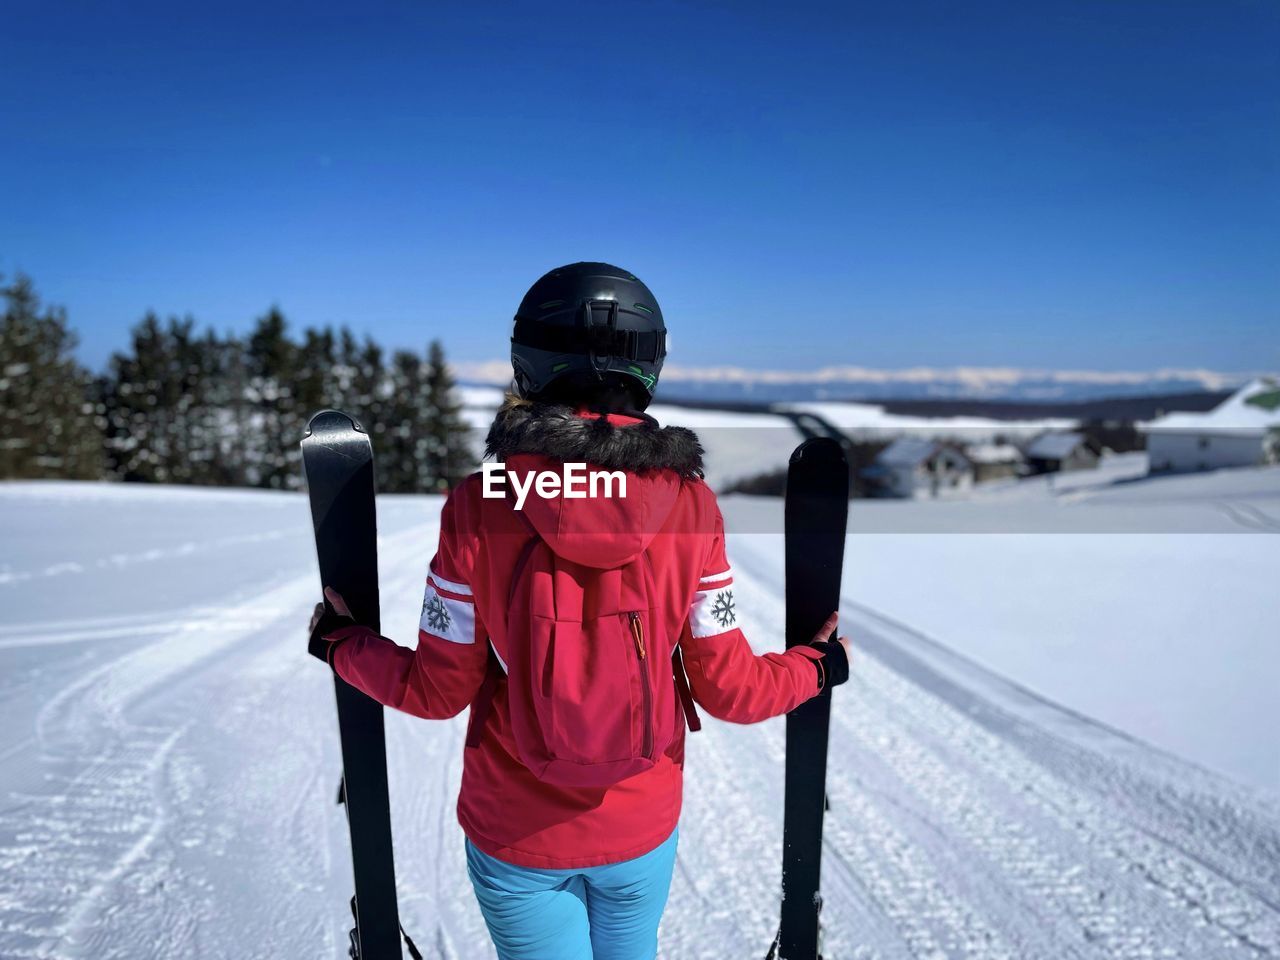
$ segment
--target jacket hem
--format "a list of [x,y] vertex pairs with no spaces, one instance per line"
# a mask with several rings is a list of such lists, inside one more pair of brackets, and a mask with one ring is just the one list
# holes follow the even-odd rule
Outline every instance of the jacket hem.
[[678,824],[678,814],[669,824],[649,838],[630,848],[582,857],[557,857],[534,853],[507,846],[482,835],[468,823],[463,813],[459,810],[458,819],[465,835],[480,851],[494,858],[516,866],[545,869],[580,869],[603,866],[637,858],[651,852],[669,839]]

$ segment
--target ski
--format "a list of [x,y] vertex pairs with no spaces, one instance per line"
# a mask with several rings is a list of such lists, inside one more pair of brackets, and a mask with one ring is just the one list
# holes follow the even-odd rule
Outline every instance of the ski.
[[[848,511],[849,467],[840,443],[828,437],[808,439],[797,447],[789,462],[784,512],[785,548],[786,647],[809,643],[830,613],[838,608]],[[787,715],[781,921],[778,936],[768,956],[773,960],[820,960],[820,877],[831,689],[827,689]]]
[[[350,935],[350,957],[354,960],[402,960],[395,880],[382,706],[334,675],[343,769],[338,801],[345,804],[350,837],[355,891],[351,904],[356,924]],[[304,472],[307,483],[322,585],[334,587],[344,598],[357,621],[380,630],[373,462],[370,438],[353,418],[339,411],[326,410],[313,415],[301,444]]]

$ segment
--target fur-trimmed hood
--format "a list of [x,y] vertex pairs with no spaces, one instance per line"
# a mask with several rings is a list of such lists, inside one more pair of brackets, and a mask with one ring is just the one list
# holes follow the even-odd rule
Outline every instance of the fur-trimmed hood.
[[534,403],[510,397],[499,411],[487,437],[487,454],[502,461],[506,470],[528,485],[530,472],[555,471],[567,463],[583,463],[595,468],[626,473],[627,481],[612,495],[580,497],[529,495],[522,508],[524,518],[556,555],[589,567],[611,570],[637,558],[666,524],[690,481],[700,477],[703,451],[695,435],[686,428],[660,426],[651,418],[581,415],[569,407]]
[[657,469],[671,469],[687,480],[702,477],[703,451],[697,436],[687,428],[673,426],[661,427],[651,418],[639,413],[640,423],[619,425],[602,416],[582,416],[567,406],[531,402],[509,395],[497,414],[486,437],[486,454],[502,461],[516,454],[537,454],[565,462],[584,462],[607,469],[642,473]]

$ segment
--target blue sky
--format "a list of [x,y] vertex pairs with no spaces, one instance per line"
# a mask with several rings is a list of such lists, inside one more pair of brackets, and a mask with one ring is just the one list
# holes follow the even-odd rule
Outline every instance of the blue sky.
[[1166,366],[1280,370],[1280,7],[1273,2],[765,4],[710,3],[581,4],[162,4],[20,3],[7,10],[0,36],[0,271],[27,270],[47,298],[67,305],[87,363],[100,365],[146,309],[191,315],[220,329],[242,329],[274,302],[298,325],[346,322],[395,347],[441,337],[457,360],[503,357],[510,317],[524,289],[547,267],[581,258],[614,261],[638,273],[658,294],[673,334],[672,362],[798,369],[828,364],[1144,369]]

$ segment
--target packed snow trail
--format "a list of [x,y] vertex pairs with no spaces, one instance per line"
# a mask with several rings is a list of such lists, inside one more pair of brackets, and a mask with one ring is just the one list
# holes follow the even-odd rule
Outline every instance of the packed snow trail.
[[[317,592],[305,501],[298,496],[131,490],[60,497],[54,484],[46,496],[17,497],[0,487],[0,526],[15,552],[5,558],[0,659],[0,958],[339,957],[344,951],[350,877],[343,817],[333,802],[339,770],[331,684],[304,652],[303,624]],[[1243,958],[1280,956],[1280,813],[1274,801],[1046,702],[845,596],[843,628],[856,642],[853,676],[834,701],[824,873],[826,953],[833,960],[856,958]],[[777,925],[784,726],[781,719],[748,728],[710,721],[688,743],[688,778],[679,859],[660,939],[664,958],[760,958]],[[465,721],[429,722],[388,714],[388,747],[402,917],[426,955],[467,960],[494,956],[466,879],[462,840],[454,815]],[[425,567],[434,547],[438,498],[384,498],[380,503],[384,630],[407,643],[414,637]],[[746,630],[761,650],[781,647],[781,544],[773,534],[730,537]],[[864,562],[856,536],[849,541],[848,563]]]

